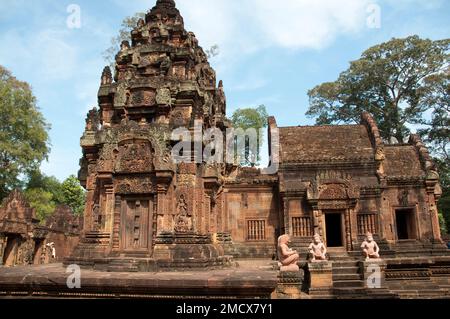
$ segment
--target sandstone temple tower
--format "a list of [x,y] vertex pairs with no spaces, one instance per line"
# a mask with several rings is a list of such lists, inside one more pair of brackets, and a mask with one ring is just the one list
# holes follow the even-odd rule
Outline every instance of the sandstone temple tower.
[[[132,43],[124,41],[117,56],[114,73],[108,66],[103,70],[98,97],[99,107],[89,112],[81,144],[83,151],[79,178],[88,193],[84,216],[84,230],[80,243],[67,262],[109,271],[207,267],[228,265],[230,260],[229,256],[251,258],[276,258],[276,239],[282,234],[288,233],[303,259],[312,236],[318,232],[323,238],[332,256],[359,258],[361,242],[367,232],[372,232],[382,248],[382,256],[398,257],[408,251],[409,256],[431,255],[443,251],[436,205],[440,195],[439,176],[427,150],[418,137],[413,135],[408,144],[388,145],[382,141],[376,124],[370,114],[363,114],[360,124],[342,126],[278,127],[275,118],[269,118],[269,135],[278,131],[279,143],[276,149],[272,139],[270,146],[272,152],[279,147],[279,171],[273,174],[264,174],[256,168],[243,168],[233,164],[175,163],[171,154],[176,142],[171,140],[172,130],[184,127],[193,134],[196,121],[203,123],[203,129],[216,128],[223,132],[231,126],[226,118],[226,100],[222,82],[218,80],[194,34],[185,30],[183,19],[173,0],[159,0],[131,32]],[[194,158],[201,151],[193,147],[190,157]]]
[[[216,76],[194,34],[185,30],[183,19],[173,0],[158,0],[155,7],[147,13],[145,20],[141,19],[131,34],[132,42],[124,41],[116,58],[116,68],[113,76],[109,66],[104,69],[98,96],[99,107],[89,112],[86,122],[86,130],[81,141],[83,155],[79,177],[87,192],[87,203],[85,211],[85,235],[74,256],[80,261],[107,260],[121,257],[122,265],[127,257],[138,257],[148,261],[157,255],[161,267],[167,261],[182,263],[191,261],[202,266],[223,263],[221,249],[212,244],[210,233],[214,231],[216,211],[220,209],[221,195],[221,177],[225,167],[190,164],[174,164],[171,157],[171,130],[181,127],[192,129],[196,120],[202,120],[205,128],[213,126],[224,130],[227,125],[225,119],[226,105],[222,82],[217,83]],[[178,245],[187,249],[174,249]]]

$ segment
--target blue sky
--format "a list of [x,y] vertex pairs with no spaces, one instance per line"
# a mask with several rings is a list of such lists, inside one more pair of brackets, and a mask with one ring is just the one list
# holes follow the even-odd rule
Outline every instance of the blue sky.
[[[217,77],[224,81],[229,115],[239,107],[250,107],[265,104],[270,114],[276,116],[279,126],[306,125],[315,123],[304,115],[308,106],[307,91],[322,82],[335,80],[348,66],[349,61],[357,59],[365,49],[394,37],[403,37],[414,34],[431,39],[441,39],[450,37],[450,0],[441,0],[177,0],[177,5],[183,15],[187,29],[195,32],[202,46],[207,49],[214,45],[219,45],[219,54],[210,60],[217,73]],[[43,171],[62,180],[71,174],[76,174],[81,153],[79,139],[83,131],[86,111],[95,106],[101,71],[106,64],[101,53],[109,47],[111,38],[116,35],[124,17],[150,9],[157,0],[33,0],[0,0],[0,64],[11,70],[16,77],[31,84],[39,106],[52,126],[50,134],[52,147],[49,161],[42,164]],[[67,28],[67,20],[70,14],[67,10],[70,4],[77,4],[81,10],[81,28]],[[380,10],[380,25],[369,24]]]

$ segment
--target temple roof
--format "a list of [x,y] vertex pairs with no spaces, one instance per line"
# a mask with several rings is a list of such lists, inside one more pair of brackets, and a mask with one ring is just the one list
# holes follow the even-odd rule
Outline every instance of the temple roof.
[[384,162],[384,166],[386,175],[393,177],[420,177],[425,175],[425,172],[423,171],[418,152],[414,145],[386,145],[384,151],[386,158]]
[[310,126],[288,127],[280,127],[281,163],[295,163],[325,161],[331,161],[369,160],[374,158],[374,151],[372,147],[368,132],[364,125],[345,125],[341,126]]

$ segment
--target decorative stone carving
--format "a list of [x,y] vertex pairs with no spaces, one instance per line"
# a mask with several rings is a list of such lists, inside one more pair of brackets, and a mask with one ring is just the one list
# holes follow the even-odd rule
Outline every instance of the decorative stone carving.
[[129,96],[128,84],[126,82],[122,82],[118,84],[115,95],[114,96],[114,105],[117,107],[122,107],[126,106],[128,102]]
[[131,172],[135,173],[140,172],[140,173],[149,172],[153,171],[153,167],[151,149],[149,142],[145,141],[129,141],[119,146],[119,152],[117,160],[116,168],[115,172]]
[[108,85],[112,83],[112,75],[111,70],[109,66],[106,66],[103,71],[102,73],[101,80],[101,85]]
[[153,183],[150,177],[130,177],[126,178],[116,178],[114,181],[114,189],[115,193],[124,195],[141,194],[149,194],[155,192],[155,188]]
[[398,195],[398,201],[399,205],[405,207],[409,206],[409,191],[406,189],[400,189]]
[[181,195],[177,204],[177,214],[175,217],[175,226],[174,228],[175,232],[180,233],[185,233],[193,231],[193,227],[192,216],[189,212],[187,203],[184,197],[184,195]]
[[128,106],[130,107],[154,106],[156,103],[156,94],[154,91],[148,90],[138,90],[140,91],[133,92],[131,95],[131,104]]
[[375,241],[374,242],[373,235],[370,233],[366,233],[366,238],[362,244],[361,247],[365,256],[366,260],[375,259],[379,259],[380,257],[379,253],[380,251],[379,247]]
[[162,88],[157,90],[156,101],[157,104],[160,105],[166,105],[170,106],[172,101],[171,100],[171,93],[170,89],[166,88]]
[[327,250],[325,245],[322,241],[322,240],[320,236],[321,235],[315,234],[313,238],[313,241],[308,248],[308,250],[312,259],[311,260],[312,262],[321,261],[327,260]]
[[98,131],[98,130],[100,126],[100,115],[99,111],[95,106],[93,109],[89,111],[86,120],[86,125],[85,130],[88,131]]
[[290,236],[286,234],[279,237],[278,240],[278,251],[279,259],[280,271],[284,272],[299,271],[299,267],[297,263],[300,257],[296,250],[289,248],[290,240]]

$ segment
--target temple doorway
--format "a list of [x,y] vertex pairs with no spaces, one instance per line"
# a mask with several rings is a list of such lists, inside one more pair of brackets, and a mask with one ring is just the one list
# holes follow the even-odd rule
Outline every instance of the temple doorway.
[[7,241],[3,257],[3,265],[8,267],[13,266],[15,265],[16,261],[17,252],[21,241],[21,237],[17,235],[8,235],[7,237]]
[[334,247],[344,247],[343,234],[343,225],[342,220],[343,214],[340,212],[331,212],[329,213],[325,213],[325,219],[326,237],[327,247],[333,248]]
[[407,240],[416,239],[416,231],[415,214],[413,209],[397,209],[395,215],[396,213],[396,224],[397,236],[398,240]]
[[152,239],[153,231],[152,233],[153,209],[153,202],[151,199],[139,198],[130,198],[123,201],[122,206],[121,249],[124,251],[141,251],[150,252],[152,245]]

